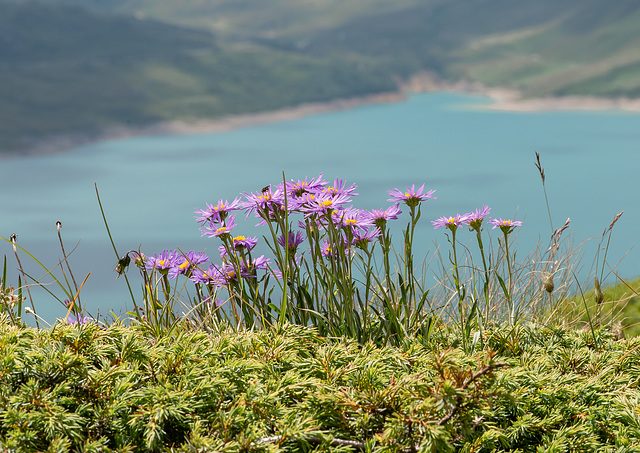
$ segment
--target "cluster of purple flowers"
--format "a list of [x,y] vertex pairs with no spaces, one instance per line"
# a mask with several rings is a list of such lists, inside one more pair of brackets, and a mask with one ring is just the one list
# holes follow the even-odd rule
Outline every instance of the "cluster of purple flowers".
[[[196,222],[200,224],[202,236],[221,239],[224,244],[218,247],[223,264],[202,266],[209,258],[202,252],[191,251],[185,254],[174,250],[166,250],[143,259],[143,266],[149,271],[156,271],[172,279],[183,274],[195,282],[208,285],[225,286],[241,277],[255,277],[257,270],[268,268],[269,260],[263,256],[253,259],[250,253],[259,242],[256,237],[235,236],[231,233],[237,225],[233,211],[243,210],[248,218],[252,213],[261,220],[257,225],[284,220],[283,214],[300,213],[305,220],[298,223],[301,230],[312,228],[325,231],[330,225],[342,234],[336,244],[325,239],[321,246],[321,253],[325,256],[337,256],[337,247],[344,249],[347,256],[353,246],[365,249],[369,243],[378,239],[385,228],[387,221],[397,219],[401,212],[400,201],[413,208],[423,201],[435,198],[432,191],[424,192],[424,184],[417,191],[414,186],[403,191],[395,189],[388,192],[391,197],[388,201],[395,203],[384,209],[365,211],[349,206],[357,186],[339,178],[330,183],[321,174],[316,178],[285,182],[274,186],[267,186],[259,192],[244,192],[244,199],[220,200],[215,204],[206,203],[206,208],[195,210]],[[295,255],[299,247],[307,239],[303,231],[289,231],[288,236],[280,235],[276,240],[279,245]],[[242,255],[242,259],[236,261],[228,259],[230,253]]]
[[[388,192],[392,196],[389,200],[397,202],[386,209],[366,211],[347,206],[357,194],[355,184],[350,185],[344,180],[339,178],[330,183],[321,174],[316,178],[285,182],[274,186],[269,185],[259,192],[244,192],[244,201],[237,198],[231,202],[221,200],[215,205],[206,204],[208,208],[196,211],[196,221],[201,224],[202,236],[230,239],[232,229],[236,226],[235,217],[229,213],[235,210],[244,210],[248,218],[252,213],[260,220],[259,225],[284,219],[282,214],[301,213],[306,222],[299,222],[300,228],[305,230],[310,226],[320,229],[326,229],[330,223],[343,232],[345,245],[362,247],[379,237],[388,220],[397,219],[402,212],[399,206],[400,200],[413,207],[423,200],[435,198],[432,191],[423,193],[424,185],[416,191],[414,185],[403,192],[396,189]],[[288,246],[294,253],[306,236],[300,231],[290,232],[288,239],[282,236],[276,240],[283,248]],[[249,250],[255,246],[255,242],[245,245]],[[238,236],[232,240],[236,243]]]
[[[444,216],[432,221],[433,226],[436,229],[444,227],[454,231],[459,227],[463,225],[469,226],[471,230],[480,231],[481,226],[484,219],[490,212],[490,208],[485,205],[480,209],[476,208],[474,212],[467,213],[462,215],[458,214],[448,217]],[[509,234],[514,228],[522,225],[522,221],[498,218],[490,218],[489,223],[493,225],[493,229],[500,228],[505,234]]]
[[145,268],[149,271],[157,271],[171,279],[175,278],[179,275],[185,275],[190,277],[195,269],[201,264],[209,260],[208,256],[202,252],[190,251],[184,254],[176,250],[164,250],[160,253],[145,258],[144,263]]
[[194,269],[192,276],[190,278],[194,283],[198,283],[210,286],[226,287],[229,285],[238,281],[238,274],[242,278],[255,278],[257,275],[257,270],[266,270],[269,265],[269,259],[263,255],[249,262],[243,261],[238,268],[229,262],[225,262],[220,265],[212,264],[206,269],[198,268]]
[[[267,186],[259,192],[244,192],[244,199],[220,200],[214,205],[207,203],[206,208],[194,211],[203,236],[220,239],[223,243],[219,247],[221,264],[204,264],[210,259],[202,252],[191,251],[185,254],[179,251],[167,250],[149,257],[144,257],[144,267],[171,278],[183,275],[197,283],[212,286],[224,287],[235,282],[240,278],[256,278],[258,270],[269,270],[269,259],[263,255],[254,259],[250,254],[259,242],[257,238],[231,234],[237,224],[233,211],[244,211],[247,219],[251,214],[260,219],[259,225],[274,222],[280,227],[278,231],[283,231],[288,215],[298,212],[304,220],[297,222],[300,230],[290,231],[287,227],[288,235],[281,234],[275,241],[284,249],[288,249],[289,255],[298,261],[297,251],[309,235],[329,231],[338,232],[339,236],[329,240],[327,235],[318,234],[322,241],[319,245],[322,256],[338,258],[338,249],[349,257],[354,247],[366,249],[368,243],[383,239],[387,221],[397,219],[402,212],[399,204],[403,203],[410,208],[412,213],[421,202],[436,198],[433,190],[424,191],[424,184],[416,189],[415,184],[403,190],[394,189],[389,191],[391,205],[383,209],[361,210],[348,205],[356,194],[356,184],[350,185],[342,179],[335,179],[331,184],[320,175],[315,178],[293,181]],[[490,212],[490,207],[484,206],[473,212],[440,218],[431,222],[435,228],[447,228],[453,231],[463,225],[479,232],[485,218]],[[523,222],[492,217],[488,222],[507,234]],[[271,270],[279,278],[278,270]]]

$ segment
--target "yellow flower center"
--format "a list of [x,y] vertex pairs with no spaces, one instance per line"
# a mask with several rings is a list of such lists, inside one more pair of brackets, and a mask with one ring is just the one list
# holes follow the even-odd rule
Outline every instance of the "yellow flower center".
[[324,207],[328,207],[332,205],[332,200],[325,200],[320,202],[320,205]]

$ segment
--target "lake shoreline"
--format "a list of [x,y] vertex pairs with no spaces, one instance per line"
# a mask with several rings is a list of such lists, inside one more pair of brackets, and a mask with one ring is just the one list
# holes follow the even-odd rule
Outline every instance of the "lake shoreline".
[[402,102],[407,99],[407,95],[401,91],[374,94],[367,96],[313,103],[304,103],[297,106],[261,112],[230,115],[214,118],[191,121],[176,120],[160,122],[148,125],[110,127],[97,132],[84,134],[77,133],[61,134],[40,139],[34,140],[32,144],[16,150],[0,150],[0,160],[15,157],[30,157],[55,154],[93,143],[110,141],[152,135],[185,135],[224,132],[241,128],[268,124],[298,119],[308,116],[344,110],[350,110],[361,106]]
[[146,126],[118,126],[104,129],[98,132],[87,134],[62,134],[33,141],[33,144],[17,150],[0,150],[0,159],[16,157],[29,157],[55,154],[93,143],[152,135],[184,135],[223,132],[242,128],[293,120],[319,114],[352,109],[367,105],[404,102],[410,95],[433,92],[450,92],[487,97],[491,99],[490,103],[473,107],[488,110],[528,113],[550,111],[617,111],[640,112],[640,99],[620,98],[602,98],[582,96],[531,98],[524,98],[518,91],[505,88],[488,87],[474,82],[450,82],[441,80],[428,73],[419,73],[399,85],[398,91],[373,94],[367,96],[313,103],[304,103],[297,106],[270,111],[223,116],[223,117],[190,121],[177,120],[160,122]]
[[640,112],[640,98],[607,98],[584,96],[526,98],[517,90],[499,87],[489,87],[479,83],[466,81],[454,82],[442,81],[428,73],[421,73],[414,76],[400,86],[401,90],[404,94],[434,92],[449,92],[488,97],[492,102],[475,108],[490,110],[529,113],[555,111],[617,111]]

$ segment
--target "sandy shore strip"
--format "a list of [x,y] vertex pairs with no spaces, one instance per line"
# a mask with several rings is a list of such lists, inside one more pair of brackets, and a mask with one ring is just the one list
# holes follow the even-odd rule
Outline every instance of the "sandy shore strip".
[[106,128],[96,133],[79,134],[63,134],[35,140],[23,148],[15,150],[0,150],[0,159],[7,158],[54,154],[67,151],[80,146],[98,142],[154,135],[164,135],[199,134],[223,132],[245,127],[255,126],[297,119],[313,115],[351,109],[366,105],[403,102],[407,97],[402,91],[398,91],[348,99],[341,99],[325,102],[302,104],[298,106],[271,111],[246,114],[230,115],[218,118],[189,121],[169,121],[157,123],[147,126],[122,126]]
[[610,110],[636,112],[640,112],[640,99],[616,98],[617,99],[576,96],[566,97],[525,98],[517,91],[508,89],[488,87],[472,82],[450,82],[441,80],[429,73],[425,72],[416,75],[399,85],[398,91],[348,99],[340,99],[328,102],[308,103],[293,107],[258,113],[231,115],[218,118],[189,121],[166,121],[147,126],[138,126],[134,127],[122,126],[107,128],[99,132],[90,134],[65,134],[36,140],[19,150],[0,150],[0,159],[5,158],[52,154],[68,151],[76,147],[97,142],[152,135],[202,134],[228,131],[240,128],[292,120],[313,115],[351,109],[365,105],[404,102],[409,94],[431,92],[452,92],[490,97],[494,102],[480,105],[473,105],[473,108],[517,112],[572,111],[606,111]]
[[481,109],[518,112],[571,111],[602,111],[613,110],[635,112],[640,112],[640,99],[622,98],[603,98],[583,96],[524,98],[520,92],[505,88],[488,87],[474,82],[449,82],[440,80],[431,74],[426,72],[417,74],[401,85],[401,89],[404,93],[443,92],[455,92],[489,97],[494,102],[473,107]]

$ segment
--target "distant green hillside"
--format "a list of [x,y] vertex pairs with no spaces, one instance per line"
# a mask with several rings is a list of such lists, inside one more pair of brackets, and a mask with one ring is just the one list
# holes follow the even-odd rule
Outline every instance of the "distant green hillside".
[[397,0],[393,2],[382,0],[181,0],[0,0],[0,151],[23,148],[50,135],[74,133],[93,134],[108,126],[148,124],[169,119],[192,119],[275,109],[307,102],[357,96],[395,90],[399,82],[425,69],[447,80],[467,79],[491,85],[517,88],[527,96],[580,95],[640,97],[640,3],[636,0],[538,0],[529,3],[510,0]]
[[133,15],[209,30],[219,36],[229,39],[236,39],[262,37],[274,37],[298,33],[306,33],[333,28],[364,15],[380,15],[422,4],[445,4],[448,0],[313,0],[135,0],[48,0],[49,2],[75,4],[100,12],[114,12]]
[[268,2],[256,0],[184,0],[180,2],[151,0],[55,0],[87,4],[99,10],[116,11],[209,30],[226,39],[249,39],[266,46],[318,57],[356,59],[369,70],[383,73],[390,77],[405,77],[419,70],[427,69],[446,78],[475,80],[489,85],[506,86],[522,90],[526,96],[563,95],[640,96],[640,3],[636,0],[537,0],[533,2],[506,0],[402,0],[391,2],[380,0],[272,0]]
[[538,25],[505,32],[489,34],[482,38],[469,42],[454,53],[447,66],[451,74],[491,85],[508,86],[522,90],[526,96],[560,95],[590,95],[608,97],[640,97],[640,2],[633,0],[604,1],[600,0],[583,0],[578,8],[558,15],[553,19]]
[[108,126],[148,124],[169,119],[190,119],[275,109],[304,102],[319,101],[393,90],[395,85],[386,78],[360,70],[353,64],[337,59],[318,58],[245,44],[217,43],[210,33],[122,15],[93,13],[74,6],[0,0],[0,148],[6,151],[30,146],[36,140],[52,135],[72,133],[93,134]]

